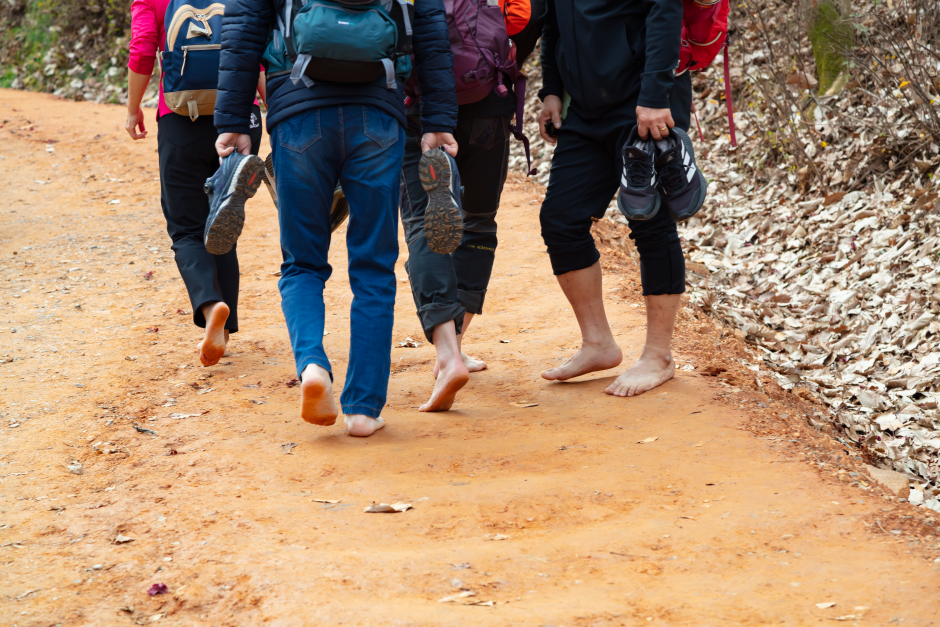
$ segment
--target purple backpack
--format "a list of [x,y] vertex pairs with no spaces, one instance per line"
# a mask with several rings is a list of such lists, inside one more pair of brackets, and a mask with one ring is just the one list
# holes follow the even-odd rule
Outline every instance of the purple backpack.
[[506,97],[508,90],[503,83],[505,74],[513,84],[518,103],[514,126],[510,127],[514,137],[524,144],[530,175],[536,173],[531,168],[529,141],[522,132],[522,124],[525,101],[526,77],[518,68],[515,47],[507,33],[504,14],[497,0],[444,0],[450,42],[454,60],[454,72],[458,104],[466,104],[480,101],[494,90],[500,97]]
[[454,59],[454,71],[458,104],[466,104],[480,101],[495,89],[500,96],[505,96],[508,91],[503,84],[503,72],[514,81],[518,74],[513,45],[507,34],[503,12],[496,0],[444,0],[451,47]]

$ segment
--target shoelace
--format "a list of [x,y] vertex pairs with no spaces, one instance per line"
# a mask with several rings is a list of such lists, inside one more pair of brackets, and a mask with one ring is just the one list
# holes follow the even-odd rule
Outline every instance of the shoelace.
[[648,158],[644,159],[628,156],[624,156],[624,171],[631,188],[637,188],[642,189],[648,187],[650,183],[652,175],[652,164]]
[[688,183],[688,171],[692,164],[685,166],[676,154],[677,158],[668,164],[660,170],[659,175],[665,189],[670,192],[677,192],[684,188]]

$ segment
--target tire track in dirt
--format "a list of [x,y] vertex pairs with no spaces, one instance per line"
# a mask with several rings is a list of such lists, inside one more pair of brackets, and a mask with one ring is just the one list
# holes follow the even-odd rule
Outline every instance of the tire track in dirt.
[[[475,375],[450,414],[417,413],[432,388],[433,348],[424,343],[400,258],[395,342],[417,338],[420,348],[394,348],[386,429],[366,441],[345,437],[341,426],[317,429],[299,420],[293,365],[274,275],[280,259],[276,213],[263,193],[249,204],[247,226],[239,245],[242,268],[241,327],[220,367],[201,369],[195,356],[198,338],[160,216],[153,117],[150,138],[134,145],[122,134],[122,109],[0,90],[0,160],[7,175],[0,186],[0,467],[0,621],[12,625],[161,624],[232,625],[761,625],[855,616],[859,623],[937,624],[937,564],[923,558],[938,541],[927,518],[877,492],[828,478],[820,470],[842,468],[844,453],[805,424],[813,409],[770,389],[738,360],[753,359],[742,345],[692,309],[681,313],[678,363],[696,366],[659,389],[630,400],[602,394],[615,371],[565,385],[544,382],[537,372],[564,359],[578,344],[576,323],[550,271],[538,231],[540,189],[516,178],[508,184],[500,216],[501,240],[485,315],[473,323],[468,350],[489,362],[490,370]],[[640,354],[644,321],[637,277],[623,233],[603,224],[609,316],[628,360]],[[326,344],[340,383],[345,377],[350,299],[341,231],[333,244]],[[364,514],[369,502],[411,502],[415,509],[399,514]],[[146,595],[155,582],[167,585],[167,594]],[[83,475],[67,471],[73,460],[83,465]]]

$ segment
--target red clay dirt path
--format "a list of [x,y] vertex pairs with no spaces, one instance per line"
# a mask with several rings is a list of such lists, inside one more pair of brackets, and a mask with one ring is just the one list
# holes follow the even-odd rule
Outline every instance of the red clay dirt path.
[[[473,375],[454,410],[443,415],[416,412],[432,390],[433,349],[422,338],[401,259],[394,340],[417,339],[420,348],[394,348],[386,428],[368,440],[346,437],[343,426],[315,427],[300,421],[292,358],[274,277],[280,261],[276,215],[264,188],[252,203],[239,247],[242,267],[241,327],[219,367],[199,368],[189,302],[174,266],[159,206],[155,123],[148,113],[149,139],[133,144],[124,133],[121,107],[68,102],[44,95],[0,90],[0,391],[0,624],[21,627],[136,624],[197,625],[541,626],[826,624],[836,617],[855,624],[937,625],[939,564],[923,558],[938,536],[889,533],[911,508],[823,475],[788,440],[809,437],[789,427],[771,440],[753,433],[754,420],[783,424],[786,407],[764,396],[735,404],[750,393],[700,374],[703,364],[736,343],[684,308],[679,363],[698,365],[655,391],[628,400],[603,394],[615,370],[565,384],[544,382],[537,373],[571,355],[578,343],[577,325],[550,271],[537,226],[540,190],[514,178],[507,187],[500,216],[501,240],[485,315],[474,321],[466,348],[489,363],[490,370]],[[635,268],[621,256],[606,256],[608,313],[628,360],[639,355],[645,326]],[[350,299],[342,232],[334,239],[326,343],[340,388],[345,375]],[[414,504],[405,514],[365,514],[363,508],[373,502]],[[748,413],[761,397],[772,403],[763,414]],[[146,591],[159,582],[169,591],[150,597]],[[83,465],[84,475],[67,472],[73,459]]]

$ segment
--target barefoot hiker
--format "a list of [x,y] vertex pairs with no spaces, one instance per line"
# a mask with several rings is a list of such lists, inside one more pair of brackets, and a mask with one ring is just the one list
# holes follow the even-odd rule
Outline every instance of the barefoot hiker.
[[[575,313],[582,335],[582,348],[564,364],[541,373],[544,378],[561,381],[620,365],[623,353],[613,338],[604,310],[600,258],[590,231],[593,219],[601,219],[620,182],[619,206],[626,216],[640,257],[641,278],[647,313],[647,340],[639,361],[606,388],[609,395],[632,396],[657,387],[674,376],[675,366],[671,354],[672,333],[684,286],[684,262],[676,222],[690,217],[701,207],[705,193],[705,179],[696,168],[688,137],[680,130],[689,128],[692,86],[688,73],[675,77],[674,70],[679,63],[683,5],[679,0],[551,0],[542,39],[543,109],[538,120],[543,139],[556,144],[547,192],[539,217],[553,270]],[[563,93],[571,96],[566,118],[561,122]]]
[[409,75],[412,43],[418,64],[418,81],[422,95],[422,140],[429,150],[450,143],[457,110],[445,14],[441,0],[395,1],[387,11],[381,2],[304,3],[281,0],[229,0],[224,17],[219,92],[215,121],[220,134],[217,146],[220,156],[248,151],[251,94],[263,53],[268,81],[268,129],[271,139],[282,248],[284,253],[279,289],[301,385],[301,417],[312,424],[333,425],[338,414],[333,395],[331,366],[323,347],[325,307],[322,293],[332,269],[328,262],[334,189],[339,181],[350,205],[347,237],[350,283],[353,293],[349,360],[341,402],[349,435],[368,436],[384,426],[381,414],[387,395],[396,286],[394,267],[398,257],[397,218],[406,121],[401,85]]
[[[158,151],[161,186],[161,202],[177,265],[189,295],[195,325],[206,329],[199,356],[202,366],[216,365],[224,354],[230,332],[238,331],[237,312],[239,285],[239,268],[236,250],[231,247],[223,254],[212,254],[207,248],[205,237],[209,219],[242,206],[249,195],[244,187],[239,187],[230,195],[215,194],[211,206],[205,190],[206,180],[221,168],[214,146],[217,134],[213,121],[213,103],[218,70],[218,40],[221,30],[222,3],[205,2],[206,10],[193,12],[192,7],[179,0],[134,0],[132,7],[132,36],[130,44],[126,130],[134,141],[147,136],[140,104],[151,76],[158,49],[162,60],[158,115]],[[262,133],[259,107],[256,100],[250,110],[249,133],[252,154],[257,155]],[[238,164],[230,163],[218,173],[232,180],[251,177],[246,160]],[[167,22],[172,26],[169,34],[164,30]],[[264,83],[258,83],[258,89],[263,95]]]
[[493,266],[497,241],[495,218],[507,173],[512,118],[525,98],[514,93],[512,77],[493,68],[487,81],[462,81],[468,67],[477,68],[481,61],[511,50],[510,35],[516,45],[515,63],[511,57],[507,63],[522,65],[541,32],[541,12],[533,20],[530,0],[500,0],[498,8],[472,0],[455,0],[447,5],[453,16],[473,15],[476,31],[459,29],[459,20],[450,19],[452,41],[458,40],[462,32],[495,48],[487,58],[474,43],[456,48],[454,67],[446,69],[455,73],[459,106],[456,129],[460,150],[432,151],[422,143],[419,97],[411,83],[406,87],[409,123],[406,134],[402,218],[410,257],[406,265],[418,313],[426,338],[436,347],[437,359],[433,372],[436,382],[431,398],[419,411],[449,411],[459,390],[468,382],[470,372],[484,370],[487,365],[462,353],[462,341],[475,314],[480,316]]

